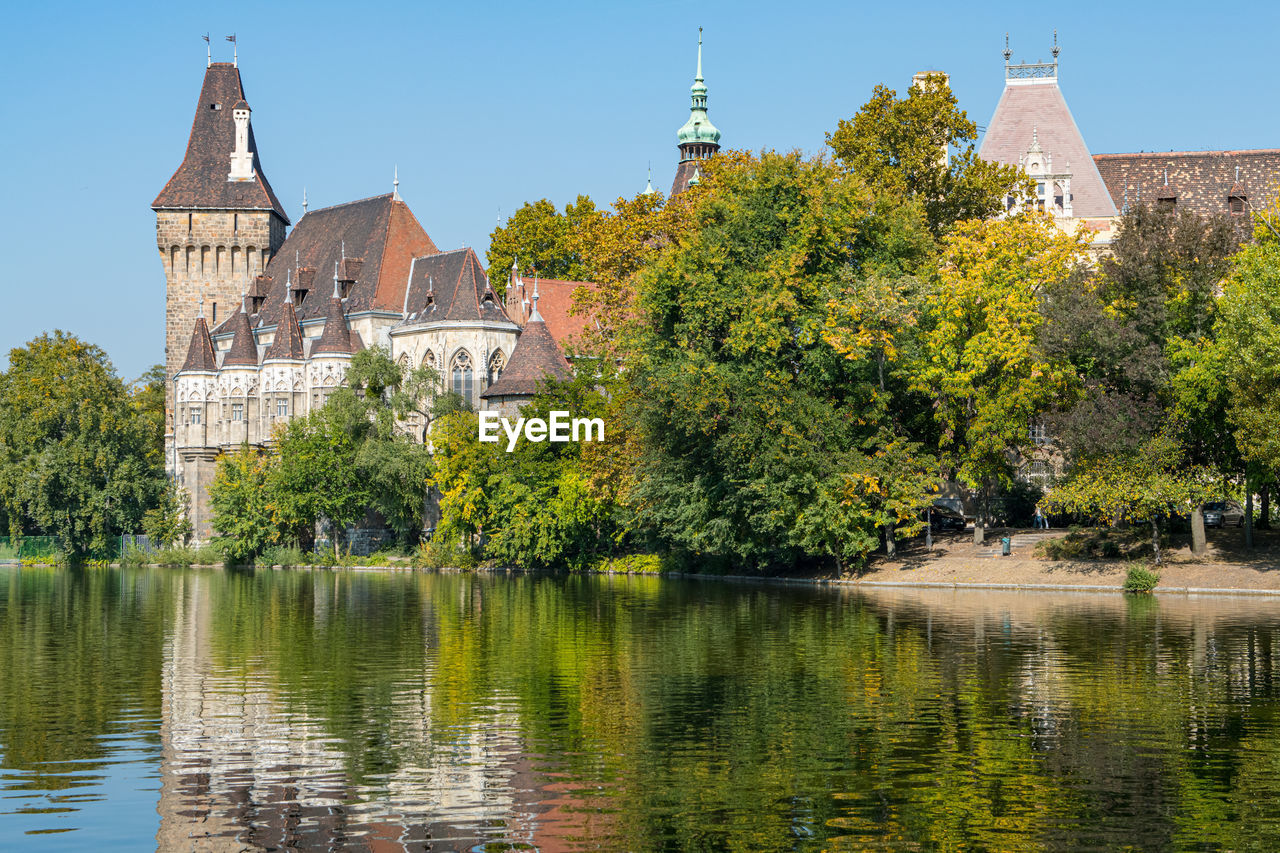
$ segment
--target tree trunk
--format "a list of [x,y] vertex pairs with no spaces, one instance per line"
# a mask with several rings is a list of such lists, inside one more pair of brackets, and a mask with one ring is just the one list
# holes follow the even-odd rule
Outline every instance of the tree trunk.
[[1195,556],[1202,556],[1207,552],[1203,510],[1203,506],[1197,506],[1193,511],[1191,517],[1192,545],[1192,554]]
[[1154,565],[1161,565],[1160,533],[1157,519],[1153,517],[1151,522],[1152,526],[1152,539],[1154,559]]
[[1270,529],[1270,494],[1271,484],[1267,484],[1262,487],[1260,491],[1260,515],[1257,527],[1259,529]]
[[1245,483],[1245,542],[1247,550],[1254,548],[1253,535],[1254,526],[1253,519],[1253,510],[1254,504],[1252,486],[1250,479],[1246,474]]
[[894,533],[893,524],[888,524],[884,529],[886,554],[888,558],[893,558],[896,554],[896,545],[894,537]]
[[976,521],[975,519],[973,539],[974,544],[981,545],[984,543],[984,536],[985,532],[983,524],[983,521],[980,516]]

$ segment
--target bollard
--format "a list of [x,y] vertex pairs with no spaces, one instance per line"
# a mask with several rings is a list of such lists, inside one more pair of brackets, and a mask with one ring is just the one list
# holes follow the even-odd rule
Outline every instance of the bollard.
[[1011,537],[1002,537],[1001,542],[1001,552],[1002,556],[1011,556]]

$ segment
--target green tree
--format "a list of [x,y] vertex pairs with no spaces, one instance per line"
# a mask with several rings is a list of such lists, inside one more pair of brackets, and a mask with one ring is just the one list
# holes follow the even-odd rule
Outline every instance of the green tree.
[[1183,450],[1170,437],[1159,435],[1146,442],[1133,454],[1125,457],[1111,456],[1079,463],[1066,480],[1054,489],[1044,501],[1054,510],[1087,516],[1108,524],[1118,521],[1145,522],[1151,525],[1154,562],[1161,563],[1160,526],[1162,521],[1170,516],[1189,513],[1211,496],[1215,477],[1210,469],[1186,465]]
[[335,555],[339,554],[339,543],[344,529],[363,517],[370,504],[370,485],[357,464],[357,457],[370,426],[367,413],[350,391],[334,395],[324,407],[301,418],[294,418],[276,432],[274,456],[267,479],[271,508],[276,525],[304,541],[319,521],[324,520],[330,524]]
[[988,162],[977,158],[973,143],[977,136],[977,127],[959,107],[944,75],[929,75],[921,85],[913,85],[901,99],[893,89],[880,85],[852,119],[840,121],[836,130],[826,137],[836,159],[878,192],[900,199],[916,199],[922,204],[931,232],[940,236],[960,220],[989,218],[1004,210],[1008,195],[1028,193],[1030,183],[1017,167]]
[[41,534],[58,536],[67,552],[76,557],[105,548],[113,537],[138,530],[144,512],[155,504],[164,486],[160,455],[154,443],[154,426],[136,405],[101,349],[59,330],[10,351],[10,369],[0,374],[0,509],[9,535]]
[[541,277],[581,281],[587,277],[581,254],[580,235],[599,215],[590,197],[579,195],[575,202],[566,205],[563,214],[547,199],[525,204],[492,232],[486,257],[491,284],[500,296],[504,294],[512,266],[517,260],[523,273],[531,274],[535,269]]
[[[630,500],[652,531],[689,559],[761,567],[831,560],[853,563],[875,545],[877,529],[889,523],[899,498],[873,464],[874,454],[894,438],[891,397],[891,375],[881,391],[881,369],[895,354],[878,313],[865,321],[870,342],[836,332],[866,277],[897,281],[928,266],[932,244],[917,206],[871,193],[860,179],[822,160],[767,153],[717,158],[708,164],[699,187],[671,202],[663,243],[650,250],[635,279],[635,330],[624,357],[632,419],[641,434],[640,473]],[[904,469],[894,482],[911,481]]]
[[1027,213],[1007,219],[961,223],[945,240],[938,287],[927,297],[927,327],[924,333],[924,356],[912,379],[915,389],[934,398],[937,418],[943,430],[942,447],[954,454],[958,476],[986,498],[996,484],[1011,482],[1010,457],[1029,448],[1029,423],[1072,386],[1074,379],[1066,363],[1047,357],[1039,345],[1040,329],[1046,321],[1040,305],[1048,289],[1069,276],[1082,259],[1083,237],[1063,234],[1049,217]]
[[1273,475],[1280,470],[1280,243],[1275,239],[1266,239],[1246,247],[1237,255],[1218,307],[1216,362],[1229,392],[1227,406],[1236,441],[1245,458]]
[[152,545],[159,548],[167,548],[177,544],[184,544],[191,535],[192,530],[189,518],[189,493],[179,489],[171,479],[165,485],[155,506],[144,513],[142,520],[142,530],[148,537]]
[[267,454],[244,444],[240,449],[220,457],[209,491],[213,527],[222,535],[226,543],[224,552],[228,562],[235,564],[251,563],[267,546],[280,541],[280,526],[272,506],[268,486],[271,469],[271,459]]

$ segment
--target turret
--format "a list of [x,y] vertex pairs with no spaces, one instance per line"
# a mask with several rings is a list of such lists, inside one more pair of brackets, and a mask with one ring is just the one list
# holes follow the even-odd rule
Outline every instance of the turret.
[[681,157],[671,192],[673,196],[686,189],[697,171],[697,161],[711,158],[719,149],[720,131],[712,124],[707,114],[707,90],[702,73],[702,29],[699,28],[697,67],[694,82],[691,88],[691,105],[689,118],[678,132],[678,145]]

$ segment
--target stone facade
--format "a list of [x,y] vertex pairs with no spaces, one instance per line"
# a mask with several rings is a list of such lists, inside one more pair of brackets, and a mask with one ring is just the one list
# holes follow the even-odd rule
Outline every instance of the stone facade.
[[[285,239],[285,223],[272,211],[159,210],[157,214],[156,239],[166,278],[165,339],[166,376],[174,377],[185,357],[202,297],[205,314],[216,325],[239,308],[241,295]],[[174,406],[173,387],[169,382],[166,395],[167,432],[172,435]]]

